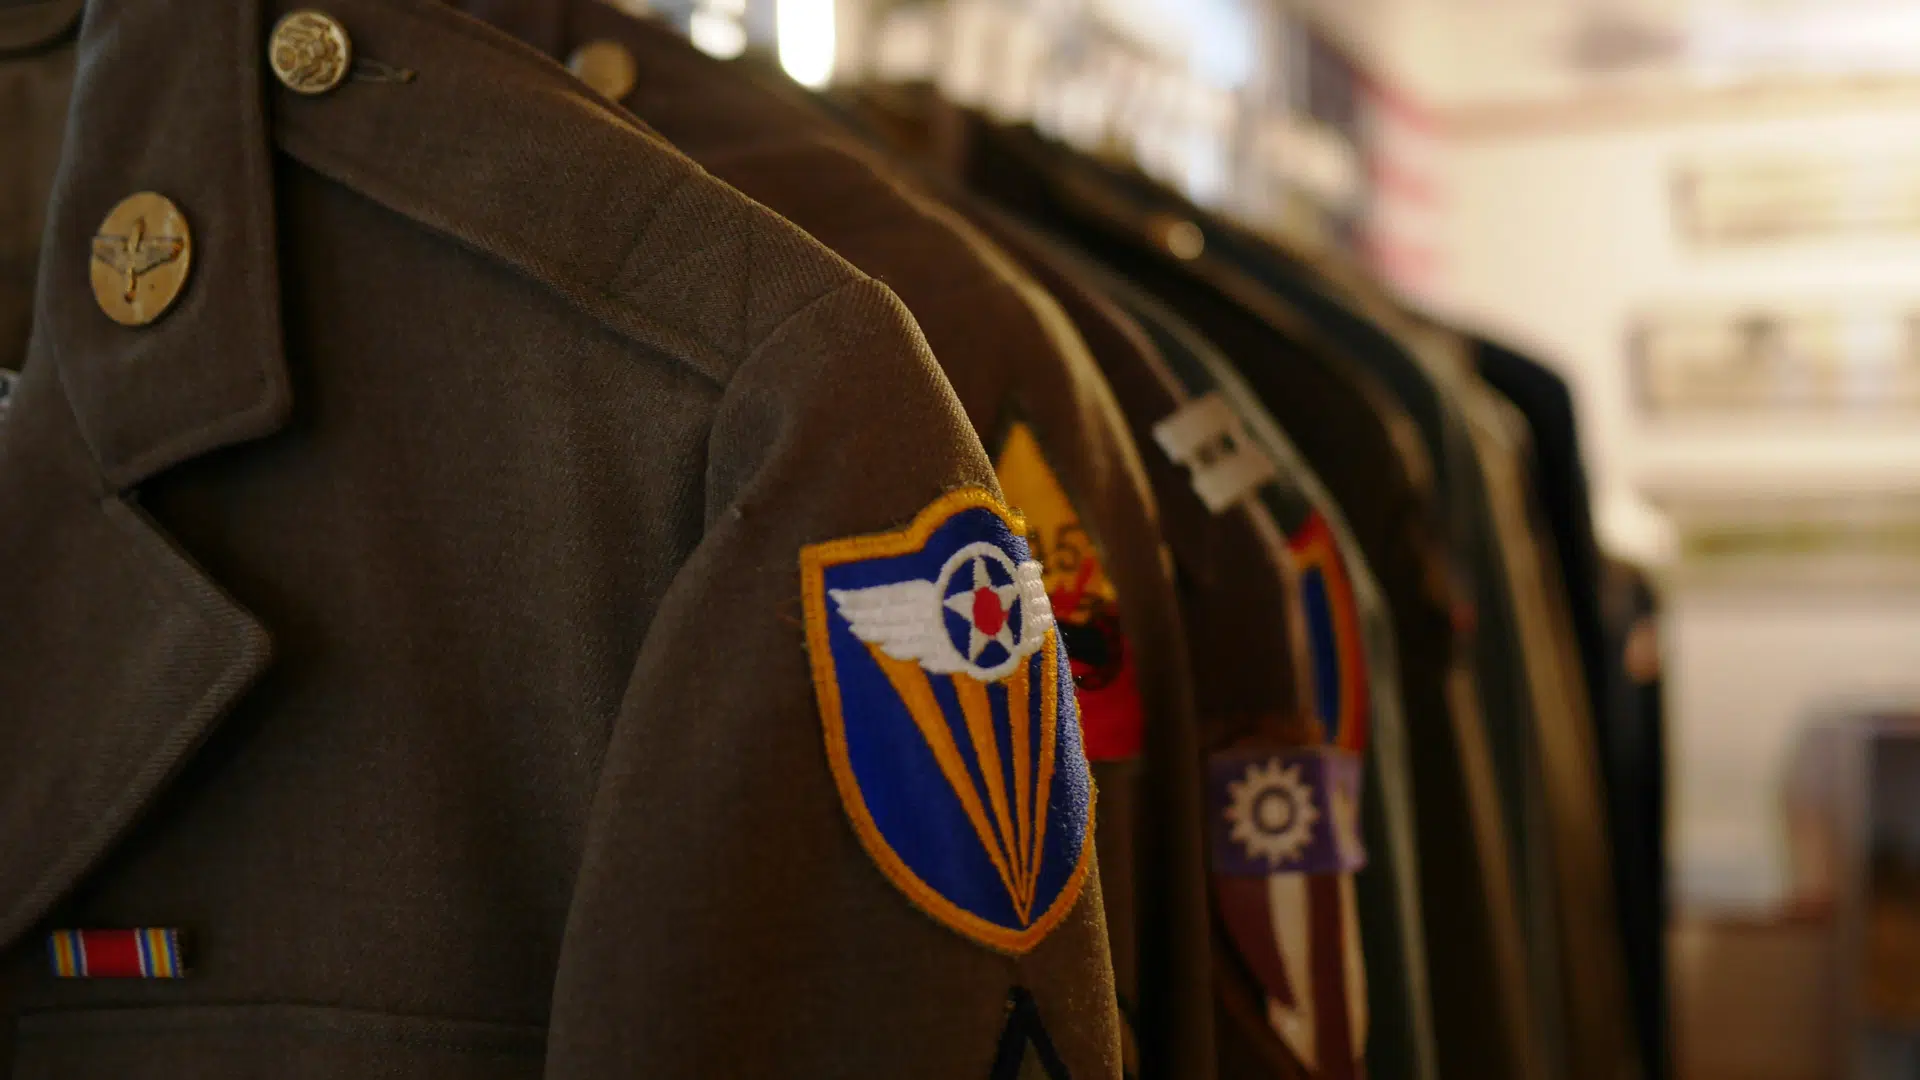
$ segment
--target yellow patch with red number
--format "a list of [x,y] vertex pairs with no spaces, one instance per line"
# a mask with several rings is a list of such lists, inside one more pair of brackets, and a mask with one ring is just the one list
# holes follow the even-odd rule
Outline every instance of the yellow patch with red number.
[[1120,622],[1121,599],[1095,543],[1028,424],[1013,424],[997,455],[996,471],[1008,502],[1026,518],[1028,545],[1043,568],[1043,579],[1070,661],[1087,755],[1094,762],[1135,758],[1141,751],[1144,732],[1144,710],[1137,681],[1135,659]]

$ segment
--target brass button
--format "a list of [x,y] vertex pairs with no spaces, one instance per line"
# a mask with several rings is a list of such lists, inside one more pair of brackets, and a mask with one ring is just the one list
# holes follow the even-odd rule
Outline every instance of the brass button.
[[323,94],[338,86],[346,77],[352,61],[351,42],[343,26],[335,19],[319,11],[299,10],[284,15],[273,27],[269,44],[270,64],[277,78],[292,91],[307,95]]
[[1198,258],[1205,246],[1205,237],[1201,229],[1193,222],[1167,214],[1156,213],[1150,216],[1148,227],[1156,242],[1165,250],[1181,260],[1192,260]]
[[150,324],[172,306],[187,280],[191,263],[191,238],[186,219],[175,204],[157,193],[139,192],[119,202],[105,218],[92,242],[91,280],[97,303],[108,316],[127,326]]
[[575,76],[606,99],[617,102],[622,100],[633,90],[637,77],[637,65],[634,57],[625,46],[611,40],[598,40],[580,46],[569,57],[567,67]]

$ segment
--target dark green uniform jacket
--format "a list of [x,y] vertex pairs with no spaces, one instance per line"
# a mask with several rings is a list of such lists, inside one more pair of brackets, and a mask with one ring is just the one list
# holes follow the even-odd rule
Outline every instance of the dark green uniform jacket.
[[[889,567],[838,553],[916,550],[914,521],[960,521],[1009,562],[1025,550],[1002,525],[993,468],[911,319],[892,293],[700,169],[541,56],[432,0],[329,0],[324,12],[351,36],[353,75],[325,94],[297,95],[268,72],[268,33],[284,9],[240,0],[97,0],[82,31],[66,147],[47,213],[31,340],[0,343],[25,365],[0,433],[0,948],[0,1075],[88,1078],[984,1077],[1008,1045],[1031,1052],[1081,1078],[1117,1075],[1119,1038],[1098,880],[1086,849],[1085,768],[1070,710],[1034,714],[1055,739],[1048,833],[1074,843],[1037,864],[1049,920],[1018,941],[991,948],[931,915],[944,895],[883,867],[853,811],[885,773],[837,774],[818,602],[823,566]],[[101,230],[120,201],[141,190],[165,195],[192,230],[183,287],[153,322],[115,322],[119,252],[188,243],[180,220]],[[170,959],[74,955],[89,931],[179,929],[186,979],[67,977],[136,961],[147,975],[174,973]],[[905,848],[974,843],[952,830]],[[1005,607],[973,617],[1004,629]]]
[[[631,19],[600,3],[473,3],[470,8],[557,57],[572,57],[588,83],[597,81],[585,60],[597,54],[631,57],[629,85],[606,84],[638,117],[726,181],[787,217],[899,293],[919,320],[971,419],[993,453],[1015,508],[1027,513],[1057,597],[1092,598],[1073,582],[1075,569],[1087,569],[1095,591],[1109,582],[1115,624],[1111,641],[1095,642],[1102,614],[1086,605],[1061,614],[1071,639],[1111,653],[1125,666],[1146,730],[1116,742],[1104,737],[1109,710],[1098,697],[1127,691],[1082,685],[1082,708],[1102,797],[1099,836],[1118,984],[1150,1075],[1192,1074],[1160,1063],[1190,1061],[1205,1035],[1183,1000],[1203,971],[1181,956],[1205,928],[1198,899],[1181,893],[1198,878],[1197,801],[1192,776],[1176,766],[1195,755],[1184,646],[1151,493],[1123,419],[1071,324],[1023,272],[952,213],[906,190],[876,158],[834,135],[830,118],[738,69],[714,62],[658,23]],[[1064,516],[1031,502],[1034,484],[1057,487],[1069,510]]]

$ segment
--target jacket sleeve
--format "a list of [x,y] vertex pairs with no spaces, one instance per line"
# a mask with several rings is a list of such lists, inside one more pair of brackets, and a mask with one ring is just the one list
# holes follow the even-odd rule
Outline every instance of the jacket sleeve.
[[809,544],[898,529],[948,492],[972,486],[999,494],[987,458],[907,312],[884,287],[861,278],[792,314],[735,371],[716,404],[706,472],[703,535],[664,597],[639,657],[605,756],[552,1003],[548,1080],[638,1076],[668,1080],[721,1077],[912,1077],[990,1080],[1010,1017],[1034,1012],[1072,1080],[1119,1076],[1117,1018],[1096,873],[1061,922],[1022,956],[974,943],[926,914],[877,867],[851,826],[828,759],[807,651],[799,553]]

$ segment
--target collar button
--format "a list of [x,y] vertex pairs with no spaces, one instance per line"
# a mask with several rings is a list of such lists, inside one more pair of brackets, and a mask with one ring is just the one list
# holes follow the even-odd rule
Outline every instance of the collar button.
[[329,15],[314,10],[296,10],[282,17],[272,29],[269,42],[269,61],[275,75],[283,85],[302,95],[319,95],[334,89],[346,78],[352,62],[351,42],[343,26]]
[[620,102],[634,89],[637,77],[637,63],[631,52],[623,44],[608,40],[598,40],[583,45],[573,52],[567,62],[568,69],[585,84],[610,102]]

